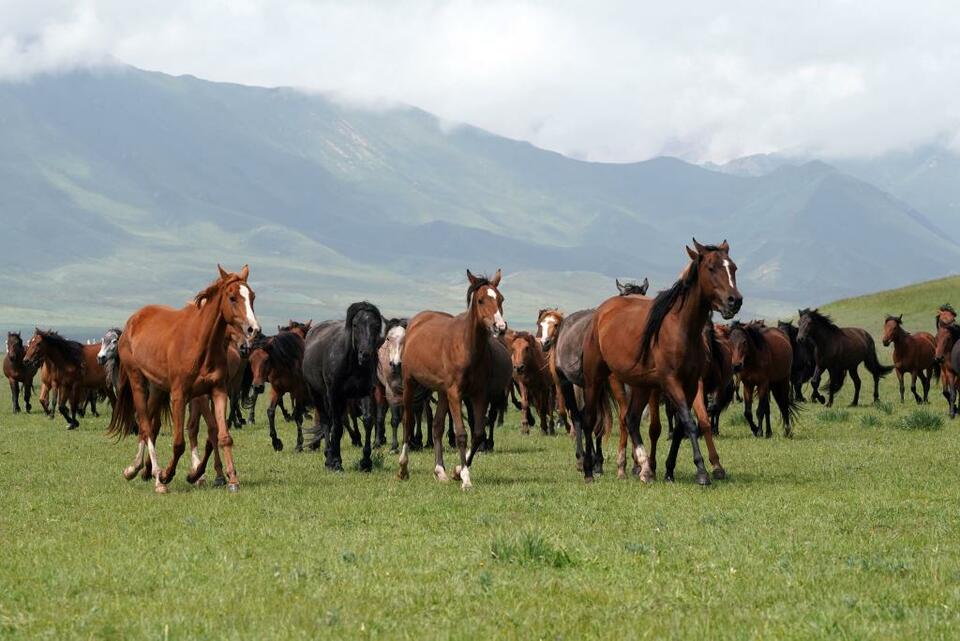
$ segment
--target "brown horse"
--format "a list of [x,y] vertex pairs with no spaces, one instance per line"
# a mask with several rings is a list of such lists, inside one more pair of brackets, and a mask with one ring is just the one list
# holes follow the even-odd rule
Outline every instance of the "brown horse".
[[21,386],[23,391],[24,404],[27,413],[31,412],[32,406],[30,401],[33,390],[33,379],[38,369],[24,362],[25,349],[19,332],[7,332],[6,352],[3,362],[3,371],[8,380],[11,392],[13,409],[14,414],[20,413],[21,409],[19,401]]
[[814,345],[817,371],[811,382],[814,398],[819,394],[819,378],[823,371],[830,372],[830,381],[827,406],[832,407],[834,396],[842,386],[846,372],[854,383],[854,395],[851,406],[858,406],[861,382],[858,372],[859,365],[863,363],[874,379],[873,402],[879,401],[879,381],[893,370],[893,366],[884,366],[879,363],[873,338],[866,330],[859,328],[841,328],[834,324],[830,317],[821,313],[816,309],[799,310],[798,343],[810,342]]
[[259,394],[264,392],[265,385],[268,381],[270,385],[270,403],[266,411],[272,445],[275,451],[283,451],[283,441],[278,437],[275,425],[275,416],[280,397],[289,393],[293,403],[293,416],[297,430],[296,452],[303,452],[303,415],[310,398],[303,376],[302,369],[305,342],[298,332],[290,331],[283,331],[254,347],[249,358],[253,377],[252,383],[254,391]]
[[[642,410],[653,392],[661,390],[676,407],[679,420],[691,442],[698,484],[709,484],[710,480],[703,463],[697,436],[698,425],[690,413],[708,358],[702,334],[711,310],[717,310],[728,320],[739,311],[743,299],[736,286],[736,266],[729,256],[729,247],[725,240],[720,246],[704,246],[694,241],[694,249],[686,248],[691,262],[673,287],[659,293],[655,299],[619,296],[608,299],[597,310],[583,345],[583,371],[585,382],[585,425],[595,425],[602,400],[604,384],[611,374],[633,391],[626,423],[638,457],[642,462],[641,480],[652,480],[655,471],[643,450],[639,427]],[[666,480],[673,480],[676,458],[684,431],[676,429],[667,461]],[[590,439],[586,439],[583,469],[586,482],[592,481],[594,448]]]
[[[66,339],[54,331],[44,331],[37,328],[25,351],[24,360],[28,365],[36,366],[44,362],[48,368],[58,392],[58,407],[60,414],[68,421],[68,429],[75,429],[80,426],[76,418],[81,403],[86,401],[90,392],[102,393],[108,397],[112,405],[114,401],[113,392],[108,383],[105,372],[97,360],[99,345],[84,345],[78,342]],[[68,402],[70,406],[69,414],[67,410]]]
[[[460,478],[463,490],[471,487],[469,467],[476,453],[486,440],[485,425],[488,406],[488,378],[494,366],[490,336],[496,337],[508,329],[502,313],[503,296],[498,289],[501,279],[500,269],[491,279],[473,275],[468,269],[467,311],[455,317],[442,312],[428,311],[419,313],[410,320],[406,334],[403,358],[404,437],[399,460],[399,478],[408,479],[409,444],[413,435],[415,397],[421,388],[438,391],[439,400],[433,427],[435,458],[434,472],[438,480],[447,481],[443,460],[443,419],[449,410],[453,418],[460,463],[456,468],[454,478]],[[463,399],[472,404],[472,441],[469,455],[466,450],[467,439],[460,408]]]
[[49,419],[53,420],[56,415],[57,398],[59,394],[53,368],[47,361],[44,361],[39,368],[40,379],[41,383],[39,397],[39,401],[44,413]]
[[936,338],[935,361],[941,368],[941,377],[943,388],[943,394],[948,403],[950,419],[955,418],[958,412],[958,391],[960,391],[960,326],[952,322],[940,324]]
[[[927,402],[931,378],[940,374],[935,361],[936,341],[933,335],[926,332],[917,332],[912,334],[904,329],[902,323],[902,315],[896,317],[891,315],[885,319],[882,342],[884,346],[894,345],[893,359],[895,372],[898,379],[901,402],[905,402],[904,373],[911,373],[911,390],[917,403]],[[923,398],[917,393],[916,385],[919,376],[923,389]]]
[[952,324],[955,322],[957,316],[956,312],[950,303],[946,303],[941,305],[938,311],[935,322],[935,328],[938,329],[941,325]]
[[544,434],[554,434],[554,428],[551,416],[552,412],[554,388],[547,358],[534,336],[528,332],[516,332],[512,337],[510,346],[514,380],[518,383],[521,394],[521,433],[529,433],[528,411],[532,404],[539,417],[541,430]]
[[[773,395],[781,414],[785,436],[792,437],[791,419],[796,413],[798,405],[791,398],[792,349],[789,338],[779,329],[767,328],[753,323],[743,324],[734,322],[729,333],[733,371],[740,375],[744,392],[744,415],[754,435],[759,438],[766,420],[766,437],[770,438],[772,434],[770,418],[771,410],[769,396]],[[758,424],[754,424],[752,412],[752,398],[755,389],[758,397]]]
[[[239,487],[232,449],[233,442],[226,419],[229,371],[227,354],[228,340],[227,327],[234,326],[249,341],[259,334],[260,328],[254,313],[254,293],[247,282],[249,271],[247,265],[238,273],[229,273],[218,266],[219,278],[197,295],[192,303],[179,310],[155,305],[147,306],[134,313],[127,322],[118,345],[121,367],[118,396],[108,433],[120,437],[128,433],[136,420],[139,426],[140,440],[138,454],[132,466],[123,472],[125,477],[132,478],[141,463],[144,441],[148,448],[158,493],[164,493],[175,474],[178,461],[184,451],[184,412],[191,398],[210,394],[212,398],[219,445],[222,449],[230,491],[236,491]],[[173,457],[165,470],[160,470],[156,456],[154,424],[159,424],[160,412],[170,408],[173,424]],[[195,465],[186,479],[193,484],[202,475],[202,470]]]

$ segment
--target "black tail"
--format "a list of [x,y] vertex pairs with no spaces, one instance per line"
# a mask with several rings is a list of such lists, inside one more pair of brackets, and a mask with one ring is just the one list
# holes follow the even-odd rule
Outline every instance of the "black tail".
[[131,386],[125,370],[121,365],[118,378],[116,394],[116,401],[113,407],[111,418],[106,434],[119,440],[123,438],[128,434],[137,431],[136,416]]
[[883,378],[894,370],[893,366],[884,366],[879,361],[876,352],[875,344],[872,337],[868,335],[867,342],[867,353],[865,359],[865,366],[873,375],[879,378]]

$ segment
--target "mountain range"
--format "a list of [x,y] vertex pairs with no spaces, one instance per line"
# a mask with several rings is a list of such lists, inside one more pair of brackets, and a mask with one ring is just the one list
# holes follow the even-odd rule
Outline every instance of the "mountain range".
[[753,157],[718,166],[701,166],[666,157],[626,164],[583,162],[465,125],[449,123],[412,107],[370,108],[292,89],[250,87],[117,66],[44,75],[0,85],[0,215],[5,233],[0,259],[0,319],[7,327],[54,326],[92,334],[99,328],[122,323],[133,310],[146,303],[181,304],[214,278],[218,261],[231,270],[249,262],[258,311],[265,325],[291,318],[338,318],[352,300],[370,299],[389,315],[411,314],[427,307],[455,312],[464,306],[465,271],[504,271],[505,314],[513,326],[531,326],[538,308],[553,304],[571,310],[594,305],[615,292],[614,278],[649,278],[656,289],[669,286],[687,262],[684,243],[729,241],[746,301],[744,315],[783,316],[795,308],[954,273],[960,248],[950,231],[960,199],[960,158],[939,147],[936,166],[921,152],[828,164],[811,158]]

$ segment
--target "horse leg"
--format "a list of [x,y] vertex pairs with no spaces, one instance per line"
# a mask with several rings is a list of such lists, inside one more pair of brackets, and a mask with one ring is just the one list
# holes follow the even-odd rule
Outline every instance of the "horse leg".
[[228,396],[224,388],[216,387],[212,392],[214,411],[218,434],[218,445],[223,451],[223,458],[226,465],[226,473],[228,484],[228,490],[234,492],[239,489],[239,482],[232,450],[233,442],[226,419]]
[[576,447],[575,451],[576,459],[576,466],[578,470],[582,471],[583,445],[582,415],[579,408],[574,387],[571,382],[564,380],[560,385],[561,392],[567,409],[568,415],[572,419],[573,427],[572,433],[575,438]]
[[303,452],[304,439],[303,432],[304,407],[301,401],[294,399],[294,412],[293,416],[297,431],[297,442],[294,451],[298,453]]
[[761,401],[763,409],[763,420],[766,426],[765,435],[766,438],[772,438],[771,414],[770,389],[769,383],[762,384],[761,391],[762,397]]
[[622,414],[620,442],[617,461],[618,469],[618,478],[626,478],[625,467],[626,458],[625,449],[627,433],[630,437],[633,445],[632,457],[634,462],[633,474],[646,482],[650,479],[642,477],[643,472],[648,466],[648,458],[643,446],[639,428],[642,418],[642,413],[650,398],[650,393],[648,389],[637,388],[633,390],[628,404],[620,410]]
[[161,471],[158,478],[163,485],[167,485],[172,481],[175,476],[179,460],[185,451],[184,428],[184,420],[186,405],[185,393],[181,390],[176,390],[171,393],[170,398],[173,426],[173,455],[165,470]]
[[220,487],[226,485],[222,462],[220,458],[217,444],[218,436],[217,424],[209,396],[204,396],[197,400],[197,407],[207,426],[207,436],[204,453],[197,471],[198,479],[203,479],[210,456],[213,454],[215,474],[214,487]]
[[325,450],[325,467],[333,471],[342,472],[341,444],[344,428],[349,429],[349,417],[345,416],[348,411],[346,405],[342,403],[328,389],[327,402],[330,413],[329,419],[330,423],[330,429]]
[[710,478],[704,466],[697,435],[698,426],[691,414],[689,408],[696,394],[695,388],[690,392],[684,389],[680,381],[672,377],[665,381],[665,391],[675,404],[679,423],[674,435],[667,461],[665,479],[673,482],[677,454],[679,450],[680,442],[684,435],[680,427],[685,428],[686,435],[690,440],[693,452],[693,458],[696,469],[696,482],[700,485],[710,485]]
[[811,388],[811,400],[823,404],[826,400],[824,396],[820,393],[819,388],[822,376],[822,371],[820,367],[816,366],[813,374],[810,380]]
[[11,392],[12,397],[13,413],[16,414],[20,413],[21,409],[19,403],[19,383],[14,379],[9,379],[9,384]]
[[[441,482],[448,482],[449,478],[446,473],[443,457],[444,450],[443,439],[446,420],[446,415],[448,411],[448,401],[445,394],[441,393],[437,396],[439,397],[437,410],[430,424],[435,455],[435,464],[434,473],[437,480]],[[429,399],[424,402],[429,410]]]
[[719,455],[715,447],[711,425],[711,420],[708,414],[705,399],[705,394],[702,379],[698,386],[697,394],[694,400],[693,408],[696,415],[699,427],[707,446],[709,460],[713,468],[712,475],[714,479],[719,480],[726,478],[726,473],[720,462]]
[[793,435],[791,421],[792,423],[790,396],[790,386],[789,381],[783,381],[771,385],[771,391],[780,411],[784,427],[784,436],[791,439]]
[[251,392],[249,412],[248,413],[248,422],[252,425],[256,424],[255,418],[255,414],[256,406],[259,395],[259,393],[255,391]]
[[529,413],[529,399],[527,386],[523,384],[518,384],[520,391],[520,396],[521,426],[520,430],[521,434],[528,435],[530,431],[530,424],[528,419]]
[[413,439],[411,443],[411,449],[414,451],[419,451],[423,449],[423,432],[422,428],[423,416],[423,406],[415,403],[414,408],[415,425]]
[[[69,400],[67,394],[60,393],[57,400],[58,404],[58,411],[68,423],[67,428],[69,430],[75,429],[79,424],[75,424],[76,406],[76,399],[71,397]],[[68,400],[72,402],[73,417],[69,414],[67,407]]]
[[372,402],[373,404],[372,394],[360,399],[361,419],[364,429],[364,443],[362,456],[360,464],[360,471],[368,472],[372,471],[372,443],[374,424]]
[[931,380],[933,375],[933,370],[934,369],[930,368],[925,371],[921,370],[920,372],[923,391],[923,403],[928,403],[929,401],[928,397],[931,384]]
[[905,403],[905,393],[904,374],[903,370],[898,368],[894,370],[898,381],[900,398],[901,400],[901,404]]
[[100,416],[96,406],[97,398],[97,391],[90,391],[88,393],[89,403],[90,401],[91,415],[94,417],[98,417]]
[[398,428],[402,420],[402,405],[391,404],[390,408],[392,436],[391,453],[399,453],[399,444],[397,438]]
[[427,438],[425,445],[426,448],[434,447],[434,437],[433,428],[434,418],[433,409],[429,399],[425,399],[422,404],[422,408],[425,418],[425,423],[428,429]]
[[199,487],[204,486],[205,480],[198,477],[199,468],[202,460],[199,454],[198,445],[199,422],[201,417],[198,404],[204,400],[203,397],[191,399],[188,404],[188,413],[186,427],[190,448],[191,466],[186,478],[189,483]]
[[745,384],[743,387],[743,396],[744,416],[754,436],[759,437],[761,432],[760,428],[754,423],[752,406],[753,400],[753,387]]
[[268,421],[269,433],[273,449],[277,452],[283,451],[283,444],[277,433],[275,425],[275,417],[277,405],[280,397],[275,388],[271,385],[271,398],[266,413]]
[[855,366],[849,369],[849,374],[854,385],[854,397],[850,406],[855,407],[858,405],[861,385],[861,380],[858,373],[858,367]]
[[23,382],[22,386],[23,390],[23,394],[25,409],[26,413],[31,413],[32,407],[31,403],[33,382],[32,378],[31,378]]
[[[471,485],[467,459],[467,437],[462,415],[460,390],[456,386],[448,388],[447,392],[448,410],[453,419],[456,441],[456,446],[460,455],[460,464],[456,466],[453,476],[454,480],[460,480],[462,489],[468,489]],[[475,446],[480,444],[476,441]]]
[[650,424],[648,431],[648,435],[650,439],[650,447],[647,462],[645,469],[641,469],[640,476],[640,480],[646,482],[652,482],[655,478],[657,465],[656,458],[656,450],[658,441],[662,431],[662,426],[660,414],[660,394],[659,390],[654,390],[650,395],[648,403],[648,409]]
[[[918,394],[916,386],[917,382],[918,374],[917,370],[913,370],[915,371],[911,371],[911,390],[915,399],[915,400],[918,405],[923,403],[923,398]],[[919,375],[922,382],[923,380],[923,376],[921,371]]]

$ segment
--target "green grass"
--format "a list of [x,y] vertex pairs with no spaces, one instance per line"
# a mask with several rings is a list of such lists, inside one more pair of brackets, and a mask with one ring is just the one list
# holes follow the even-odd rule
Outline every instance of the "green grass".
[[[724,417],[718,447],[730,478],[704,489],[694,485],[688,444],[682,447],[677,485],[615,480],[613,445],[607,446],[607,475],[587,487],[574,468],[571,442],[565,437],[520,436],[515,413],[498,435],[496,453],[479,455],[470,492],[432,480],[432,454],[413,455],[410,482],[396,481],[396,457],[384,452],[381,465],[367,476],[352,467],[360,452],[345,444],[345,474],[326,473],[319,455],[292,453],[293,429],[280,427],[289,449],[274,454],[263,424],[235,433],[241,492],[188,488],[181,471],[167,496],[157,496],[148,483],[122,481],[119,470],[133,457],[134,440],[114,443],[103,437],[105,419],[85,421],[75,433],[38,416],[11,416],[7,398],[0,406],[0,639],[256,639],[707,638],[712,639],[955,638],[960,619],[960,519],[955,472],[960,451],[960,425],[946,420],[940,431],[898,429],[916,406],[895,404],[889,418],[870,406],[844,410],[844,421],[822,423],[823,408],[805,407],[792,438],[754,439],[736,417],[742,408],[735,406]],[[159,447],[166,461],[171,441],[165,432]],[[939,395],[927,411],[946,414]],[[861,428],[865,416],[882,418],[879,425]],[[886,380],[882,395],[893,399],[895,385]],[[836,402],[849,402],[849,384]]]

